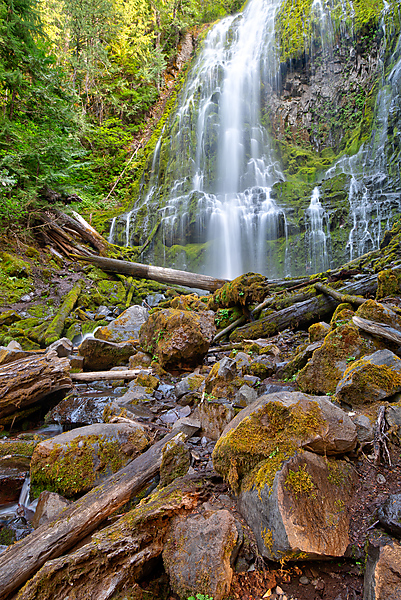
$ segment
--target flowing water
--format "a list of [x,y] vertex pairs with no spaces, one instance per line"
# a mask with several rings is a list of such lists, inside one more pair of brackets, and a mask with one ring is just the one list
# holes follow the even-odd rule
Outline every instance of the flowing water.
[[[275,31],[275,20],[282,0],[250,0],[241,14],[223,19],[211,29],[192,68],[180,98],[179,107],[166,128],[167,135],[161,135],[144,178],[141,192],[131,211],[113,220],[108,240],[121,245],[140,247],[160,220],[158,236],[142,255],[142,260],[179,268],[189,268],[221,277],[232,278],[246,271],[256,271],[273,277],[294,274],[296,260],[290,253],[304,253],[306,271],[320,271],[334,265],[330,253],[329,221],[333,210],[322,210],[325,202],[322,186],[316,187],[308,208],[308,196],[304,200],[304,231],[300,231],[301,245],[289,244],[291,205],[278,203],[272,190],[275,184],[285,179],[270,138],[266,96],[279,93],[281,83]],[[349,210],[344,226],[349,232],[348,243],[342,257],[351,259],[378,246],[384,230],[400,208],[399,191],[400,187],[399,160],[393,160],[388,140],[391,134],[395,146],[399,145],[398,124],[401,118],[400,99],[401,64],[399,44],[392,58],[393,69],[383,80],[376,104],[373,133],[355,156],[343,156],[322,178],[329,179],[343,173],[347,175]],[[305,46],[311,62],[322,65],[329,85],[335,36],[329,4],[321,0],[313,0],[311,8],[311,25],[315,42]],[[352,3],[343,1],[339,9],[344,23],[339,28],[347,36],[353,35],[347,24],[353,17]]]

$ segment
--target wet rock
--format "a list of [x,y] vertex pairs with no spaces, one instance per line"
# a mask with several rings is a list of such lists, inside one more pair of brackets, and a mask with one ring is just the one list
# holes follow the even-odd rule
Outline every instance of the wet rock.
[[227,424],[231,422],[235,414],[232,404],[223,400],[213,399],[205,400],[198,405],[195,412],[195,416],[199,418],[204,435],[213,440],[217,440],[227,425]]
[[321,347],[314,351],[313,356],[299,373],[296,380],[302,391],[310,393],[335,393],[337,385],[349,365],[349,360],[361,357],[383,347],[382,343],[359,331],[357,327],[351,323],[341,325],[327,335]]
[[125,310],[124,312],[109,324],[106,326],[102,327],[96,331],[96,338],[117,343],[132,340],[137,340],[139,337],[139,331],[141,327],[148,320],[148,310],[144,307],[138,305],[134,305]]
[[389,397],[396,393],[401,391],[401,359],[389,350],[385,348],[354,362],[347,368],[337,386],[336,391],[336,396],[338,400],[352,406],[355,405],[372,403]]
[[160,470],[160,487],[164,487],[178,477],[184,476],[187,473],[190,466],[191,456],[190,451],[185,442],[186,437],[183,433],[179,433],[168,442],[167,442],[162,451],[162,460]]
[[141,328],[139,336],[141,345],[147,352],[158,357],[158,361],[163,368],[167,368],[195,365],[202,361],[209,347],[215,333],[214,315],[213,311],[183,311],[175,309],[163,309],[151,315],[148,320]]
[[345,506],[352,497],[357,479],[357,474],[349,464],[343,461],[325,458],[304,450],[285,461],[271,480],[263,467],[254,471],[238,498],[238,508],[255,534],[259,551],[268,560],[296,560],[319,559],[335,556],[343,556],[349,543],[349,516]]
[[363,600],[399,600],[400,596],[401,582],[401,546],[397,541],[389,539],[381,539],[379,540],[370,540],[367,550],[367,559],[364,580],[364,591]]
[[401,494],[390,494],[387,498],[382,506],[378,509],[378,517],[381,524],[385,530],[399,538],[401,537]]
[[35,529],[44,523],[57,517],[61,511],[72,503],[72,502],[56,493],[47,491],[43,491],[39,496],[38,501],[34,515],[32,519],[32,525]]
[[47,422],[59,423],[61,425],[90,425],[103,422],[104,409],[110,404],[110,397],[88,397],[82,396],[77,393],[69,395],[59,403],[47,414],[46,418]]
[[20,493],[26,478],[29,473],[29,461],[19,467],[9,460],[0,459],[0,505],[18,501]]
[[70,356],[73,351],[73,346],[72,341],[65,337],[58,340],[54,342],[47,348],[47,352],[54,350],[59,358],[66,357]]
[[56,492],[68,498],[84,493],[124,466],[128,462],[141,453],[148,444],[148,440],[142,427],[133,425],[108,423],[93,425],[76,429],[46,440],[37,445],[33,454],[31,464],[31,480],[33,488],[40,491],[45,490]]
[[80,345],[78,349],[79,355],[84,357],[84,365],[86,370],[95,371],[108,370],[123,363],[127,362],[130,356],[136,353],[136,349],[132,344],[127,342],[117,343],[110,342],[90,337],[87,337]]
[[177,517],[172,522],[163,552],[163,562],[173,590],[181,598],[186,598],[200,590],[217,600],[221,600],[229,594],[233,572],[231,565],[234,560],[240,542],[242,538],[242,528],[228,510],[206,510],[198,514],[190,515],[186,517]]

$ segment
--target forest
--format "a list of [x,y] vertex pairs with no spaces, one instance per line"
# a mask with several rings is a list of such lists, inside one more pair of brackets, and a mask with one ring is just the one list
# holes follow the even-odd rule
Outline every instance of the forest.
[[134,139],[141,139],[149,110],[163,93],[166,71],[174,73],[174,62],[183,33],[191,29],[200,31],[204,25],[240,8],[239,0],[64,0],[0,0],[0,223],[2,228],[29,227],[33,215],[51,202],[79,193],[82,208],[91,209],[111,208],[120,201],[118,189],[105,207],[103,201],[132,151]]

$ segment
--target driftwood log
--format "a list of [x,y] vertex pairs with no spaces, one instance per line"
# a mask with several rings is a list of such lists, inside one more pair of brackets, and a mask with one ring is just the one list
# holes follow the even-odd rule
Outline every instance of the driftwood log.
[[[80,499],[62,512],[51,524],[45,523],[27,537],[11,546],[0,556],[0,598],[5,598],[24,584],[39,569],[49,560],[60,556],[92,532],[113,513],[135,496],[155,477],[160,467],[164,445],[182,430],[177,428],[100,485],[94,488]],[[101,598],[97,595],[88,597]],[[64,595],[56,598],[66,598]]]
[[149,265],[95,256],[89,256],[72,255],[71,258],[93,264],[105,271],[141,278],[148,279],[169,285],[180,285],[210,291],[212,292],[222,287],[227,281],[209,276]]
[[37,354],[0,366],[0,419],[19,410],[24,409],[35,404],[48,395],[56,391],[73,388],[70,376],[70,363],[68,358],[59,358],[54,350],[43,354]]
[[141,576],[145,566],[159,557],[162,553],[172,518],[195,509],[200,501],[205,501],[210,497],[212,490],[210,474],[204,473],[177,479],[143,505],[133,509],[113,524],[96,533],[90,542],[68,555],[47,562],[42,568],[24,587],[17,596],[17,600],[64,600],[68,598],[73,598],[104,600],[112,598],[125,584],[132,588]]
[[[234,342],[240,341],[244,339],[254,339],[268,337],[272,336],[286,328],[303,326],[335,310],[339,302],[330,296],[320,295],[294,304],[276,312],[272,313],[261,319],[245,325],[235,330],[230,336],[230,340]],[[349,283],[339,290],[342,296],[345,294],[358,294],[362,295],[375,293],[377,286],[377,279],[376,275],[372,275],[355,282]]]
[[75,373],[71,373],[71,377],[72,381],[87,382],[91,382],[103,380],[103,381],[120,380],[131,380],[136,378],[140,372],[151,373],[150,369],[141,368],[143,369],[133,369],[129,370],[125,369],[124,370],[89,372]]
[[352,320],[355,325],[361,329],[375,336],[387,339],[401,345],[401,332],[384,323],[379,323],[366,319],[357,316],[353,316]]

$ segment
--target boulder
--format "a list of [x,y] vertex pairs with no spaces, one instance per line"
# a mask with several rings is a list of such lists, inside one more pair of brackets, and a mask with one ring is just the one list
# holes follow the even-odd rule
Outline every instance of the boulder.
[[149,367],[152,361],[152,357],[148,354],[141,351],[140,351],[129,357],[129,368],[132,369],[139,367],[145,367],[143,368]]
[[73,345],[71,340],[65,337],[54,342],[48,346],[47,351],[54,350],[59,358],[66,357],[70,356],[73,351]]
[[367,559],[364,580],[364,591],[363,600],[399,600],[401,587],[401,545],[396,541],[389,539],[381,539],[377,540],[370,540],[367,550]]
[[204,510],[199,513],[173,519],[163,551],[163,560],[166,571],[169,577],[172,590],[183,600],[200,591],[205,595],[211,596],[215,600],[221,600],[227,596],[230,589],[233,573],[232,565],[242,538],[242,528],[227,509],[221,510]]
[[401,538],[401,493],[389,495],[385,501],[380,507],[378,511],[378,517],[381,524],[385,530],[399,538]]
[[198,391],[201,387],[205,380],[204,376],[196,373],[192,373],[181,379],[176,385],[175,388],[175,392],[177,400],[179,400],[184,396],[191,393]]
[[205,436],[213,440],[217,440],[220,436],[227,424],[231,422],[234,417],[234,409],[232,404],[221,399],[214,399],[206,400],[204,399],[198,406],[195,411],[195,417],[200,420],[202,431]]
[[108,370],[115,366],[128,362],[130,356],[135,354],[136,350],[133,344],[127,342],[117,343],[110,342],[91,337],[87,337],[80,345],[78,349],[79,355],[84,357],[84,365],[86,370],[91,371],[95,371]]
[[349,360],[354,360],[381,348],[382,344],[367,334],[360,332],[356,326],[351,323],[346,323],[339,326],[325,337],[323,345],[315,351],[306,365],[299,373],[296,380],[301,390],[310,393],[334,393],[338,382],[349,365]]
[[137,340],[139,337],[139,331],[141,327],[148,320],[148,310],[144,307],[137,305],[135,305],[128,308],[109,324],[98,329],[95,334],[96,338],[117,343],[124,342],[130,340]]
[[57,517],[62,510],[71,504],[71,501],[70,501],[56,493],[47,491],[43,491],[39,496],[38,501],[34,515],[32,519],[32,524],[35,529],[44,523]]
[[252,361],[248,367],[247,366],[246,372],[250,374],[258,377],[262,379],[272,376],[275,372],[277,368],[275,362],[271,360],[268,356],[260,355]]
[[361,305],[356,312],[356,316],[366,319],[385,324],[396,329],[401,330],[401,317],[387,306],[384,305],[374,300],[370,299]]
[[264,463],[264,469],[269,471],[272,482],[276,473],[284,462],[302,448],[324,455],[340,455],[353,449],[357,443],[356,428],[347,414],[335,405],[326,397],[312,396],[298,392],[279,392],[262,396],[249,406],[241,411],[226,427],[217,443],[213,453],[214,468],[222,475],[236,493],[240,490],[244,480],[254,468],[259,468],[259,463]]
[[172,367],[179,367],[198,364],[204,357],[215,334],[214,313],[210,311],[202,311],[198,312],[172,309],[163,309],[152,314],[146,323],[142,325],[139,335],[140,343],[145,351],[156,357],[163,368]]
[[186,475],[190,466],[191,458],[191,454],[189,449],[185,442],[186,436],[181,432],[164,445],[162,452],[162,460],[160,468],[160,487],[165,487],[177,478]]
[[330,329],[330,325],[325,322],[319,322],[313,324],[308,328],[309,338],[311,344],[318,341],[323,340],[325,336],[329,333]]
[[211,370],[208,374],[205,380],[205,388],[207,393],[210,393],[220,387],[224,387],[238,375],[236,362],[233,358],[225,357],[221,359],[221,360],[214,364]]
[[389,350],[385,348],[352,363],[345,371],[336,388],[336,395],[337,399],[349,405],[369,404],[389,397],[401,391],[401,359]]
[[104,409],[110,404],[110,396],[104,396],[94,397],[92,396],[80,395],[78,390],[74,393],[70,394],[49,411],[46,417],[47,422],[57,423],[64,426],[69,425],[81,426],[90,425],[97,423],[101,423],[104,421],[103,417]]
[[300,453],[296,453],[277,470],[272,481],[264,465],[255,469],[240,494],[238,500],[238,509],[254,532],[260,554],[270,560],[295,560],[324,559],[337,556],[343,556],[349,544],[349,514],[347,510],[347,503],[352,497],[357,479],[357,474],[349,464],[344,461],[331,459],[306,451]]
[[374,437],[374,428],[372,423],[370,419],[366,415],[358,414],[351,417],[352,420],[356,427],[357,433],[357,438],[359,443],[363,445],[372,442]]
[[69,431],[39,443],[34,450],[31,463],[31,477],[32,487],[36,492],[44,490],[53,491],[70,498],[86,492],[117,471],[143,451],[148,444],[148,440],[142,427],[129,424],[116,424],[108,423],[87,426]]
[[233,405],[237,408],[244,408],[252,403],[256,400],[258,395],[257,391],[246,384],[244,384],[238,391],[235,395]]
[[324,342],[320,340],[314,342],[310,344],[305,348],[299,350],[296,354],[294,358],[288,362],[284,368],[280,370],[280,376],[285,378],[289,378],[291,377],[306,365],[307,361],[313,356],[314,351],[321,347]]

